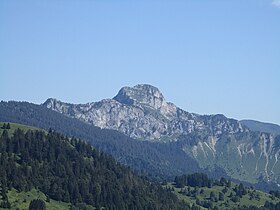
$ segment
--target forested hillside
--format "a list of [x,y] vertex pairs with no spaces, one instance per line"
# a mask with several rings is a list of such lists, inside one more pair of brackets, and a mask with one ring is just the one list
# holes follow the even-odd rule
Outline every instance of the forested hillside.
[[87,204],[98,208],[104,207],[107,209],[188,209],[188,205],[179,201],[174,194],[158,185],[151,183],[145,179],[137,176],[127,168],[116,162],[112,157],[105,154],[94,149],[88,144],[75,138],[70,138],[51,130],[47,133],[43,131],[30,131],[25,132],[20,129],[15,130],[14,134],[10,137],[6,128],[0,137],[0,171],[2,207],[9,207],[9,202],[7,194],[11,189],[15,189],[19,192],[25,191],[29,191],[34,188],[38,189],[52,199],[59,201],[69,202],[74,206],[81,203]]

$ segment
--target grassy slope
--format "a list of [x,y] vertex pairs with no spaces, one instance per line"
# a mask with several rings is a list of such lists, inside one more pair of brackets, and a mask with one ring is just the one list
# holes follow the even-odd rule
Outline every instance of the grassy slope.
[[[27,192],[18,192],[14,189],[13,189],[8,192],[8,197],[9,201],[11,204],[11,210],[16,210],[17,208],[21,210],[28,210],[29,205],[32,199],[41,199],[45,201],[46,201],[46,197],[45,194],[44,194],[38,190],[32,189],[31,191]],[[50,199],[50,202],[45,202],[46,204],[47,210],[69,210],[70,208],[70,204],[68,203],[61,202]],[[5,210],[2,208],[0,208],[0,210]]]
[[[237,184],[232,184],[231,188],[228,188],[228,190],[224,195],[224,201],[221,201],[213,202],[214,206],[218,206],[220,210],[221,209],[232,209],[233,207],[244,206],[242,205],[248,206],[252,205],[257,206],[259,207],[264,205],[266,201],[273,202],[273,203],[280,202],[280,198],[276,198],[272,199],[270,195],[267,193],[260,191],[252,189],[248,189],[248,193],[241,198],[239,202],[234,203],[229,196],[230,196],[231,192],[234,196],[235,195],[234,188]],[[174,188],[173,192],[177,195],[179,199],[185,200],[187,202],[191,205],[196,204],[196,200],[197,198],[201,201],[206,200],[204,201],[209,201],[211,191],[215,192],[215,194],[218,199],[219,192],[221,192],[224,188],[225,187],[219,186],[213,186],[212,188],[204,187],[198,188],[199,193],[202,188],[204,191],[202,194],[198,193],[197,197],[188,196],[181,193],[179,192],[183,189],[179,188],[176,188],[173,184],[169,183],[164,187],[170,188],[170,189]],[[250,199],[250,195],[249,194],[253,192],[255,190],[254,194],[259,196],[259,199],[255,198]],[[190,186],[190,190],[194,190],[195,188]],[[186,185],[185,189],[189,188]],[[205,209],[206,208],[202,208],[200,205],[201,209]]]
[[[16,123],[10,123],[10,129],[6,129],[8,132],[10,136],[14,133],[15,130],[19,128],[20,129],[24,131],[25,132],[29,130],[43,130],[41,129],[30,126],[25,125]],[[0,134],[3,134],[1,133],[5,130],[3,129],[2,128],[3,124],[6,123],[7,125],[7,122],[0,122]]]

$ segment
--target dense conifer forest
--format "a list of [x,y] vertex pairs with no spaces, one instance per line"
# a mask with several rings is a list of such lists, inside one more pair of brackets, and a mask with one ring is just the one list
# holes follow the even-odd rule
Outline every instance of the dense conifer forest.
[[104,207],[110,209],[189,209],[188,205],[178,200],[176,195],[160,186],[134,174],[130,169],[119,164],[110,156],[100,152],[84,141],[74,138],[69,138],[52,130],[48,132],[35,130],[25,132],[18,128],[11,136],[5,128],[0,139],[0,165],[1,195],[2,199],[1,208],[9,208],[9,201],[7,197],[7,192],[14,188],[19,192],[24,191],[28,191],[34,188],[38,189],[44,193],[50,198],[59,201],[69,202],[74,205],[83,203],[99,208]]

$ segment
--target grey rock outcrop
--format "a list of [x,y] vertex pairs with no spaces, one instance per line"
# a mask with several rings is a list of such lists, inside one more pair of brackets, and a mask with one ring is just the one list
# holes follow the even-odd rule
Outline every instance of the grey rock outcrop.
[[159,89],[150,85],[143,84],[132,87],[123,87],[113,99],[106,99],[99,102],[95,102],[84,104],[73,104],[65,103],[55,99],[48,99],[43,105],[53,110],[71,117],[76,118],[99,127],[117,130],[131,137],[146,140],[176,140],[176,137],[182,134],[188,134],[196,131],[205,132],[209,132],[215,136],[225,132],[231,133],[242,132],[245,130],[237,120],[229,119],[222,115],[199,115],[187,112],[166,101]]
[[142,140],[146,140],[162,142],[171,141],[177,141],[183,151],[190,157],[197,161],[200,167],[206,169],[213,169],[217,166],[221,168],[230,176],[237,179],[254,183],[260,180],[276,183],[280,186],[280,163],[279,159],[280,155],[280,136],[276,136],[271,134],[251,131],[237,120],[227,118],[223,115],[219,114],[215,115],[200,115],[187,112],[166,101],[159,89],[150,85],[137,85],[133,87],[123,87],[113,99],[106,99],[99,102],[95,102],[84,104],[71,104],[62,102],[55,99],[48,99],[43,105],[51,109],[68,116],[79,119],[87,123],[104,128],[117,130],[131,137]]

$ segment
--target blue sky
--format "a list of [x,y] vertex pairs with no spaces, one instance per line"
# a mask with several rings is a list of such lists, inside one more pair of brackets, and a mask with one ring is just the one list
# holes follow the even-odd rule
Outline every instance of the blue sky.
[[71,103],[85,103],[113,97],[121,87],[146,83],[159,87],[167,100],[190,112],[205,114],[222,113],[229,117],[240,119],[253,119],[280,124],[280,1],[266,0],[130,0],[24,0],[0,0],[0,100],[14,100],[41,103],[51,96]]

